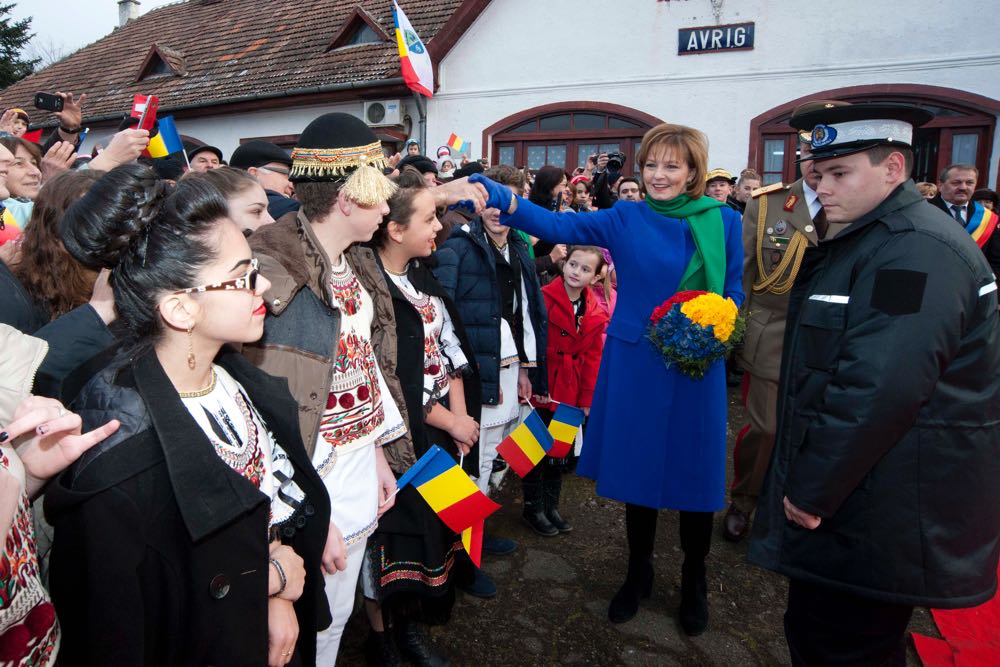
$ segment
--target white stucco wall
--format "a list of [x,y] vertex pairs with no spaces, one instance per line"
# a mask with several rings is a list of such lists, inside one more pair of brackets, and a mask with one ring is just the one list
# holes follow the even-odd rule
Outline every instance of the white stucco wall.
[[[428,145],[440,145],[453,132],[474,142],[474,155],[482,154],[482,129],[509,115],[541,104],[583,100],[609,102],[631,107],[670,121],[697,127],[707,132],[711,146],[710,164],[736,170],[746,166],[751,118],[790,100],[821,91],[864,84],[906,83],[951,87],[1000,100],[1000,42],[997,38],[996,0],[908,0],[905,4],[883,0],[840,0],[830,3],[807,0],[722,0],[718,24],[756,22],[754,50],[677,56],[678,28],[716,25],[711,0],[621,0],[611,3],[592,0],[494,0],[439,66],[440,89],[428,105]],[[1000,138],[994,137],[990,183],[995,182]]]

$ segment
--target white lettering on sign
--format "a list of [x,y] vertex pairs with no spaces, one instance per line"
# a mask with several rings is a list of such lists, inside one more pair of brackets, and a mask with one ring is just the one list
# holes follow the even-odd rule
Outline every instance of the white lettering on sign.
[[745,23],[711,27],[683,28],[679,30],[679,54],[687,54],[718,51],[730,49],[752,49],[754,40],[754,23]]
[[742,27],[737,27],[734,32],[734,46],[738,48],[743,46],[746,42],[746,28]]

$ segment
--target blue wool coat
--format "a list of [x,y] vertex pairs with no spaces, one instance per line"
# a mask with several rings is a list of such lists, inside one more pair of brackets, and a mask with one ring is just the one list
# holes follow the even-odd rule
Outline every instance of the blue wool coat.
[[[519,198],[517,212],[502,218],[503,223],[535,236],[573,244],[594,244],[611,250],[618,278],[618,302],[608,329],[598,380],[577,473],[597,480],[597,492],[602,496],[649,507],[696,511],[717,511],[724,506],[725,487],[727,402],[724,363],[716,363],[699,382],[669,369],[644,335],[653,309],[674,294],[695,248],[687,221],[659,216],[643,202],[618,201],[613,208],[587,213],[553,213]],[[724,206],[721,210],[726,250],[725,295],[742,304],[742,235],[740,214]]]

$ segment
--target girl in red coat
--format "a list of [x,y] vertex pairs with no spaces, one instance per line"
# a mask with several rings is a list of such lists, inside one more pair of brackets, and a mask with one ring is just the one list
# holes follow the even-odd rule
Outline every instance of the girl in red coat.
[[[605,259],[601,249],[594,246],[575,246],[569,248],[561,276],[541,289],[548,314],[548,365],[549,397],[554,401],[578,407],[589,413],[600,364],[605,330],[609,320],[608,312],[600,306],[591,287],[600,282]],[[554,536],[573,529],[558,513],[563,461],[546,457],[522,482],[524,498],[524,519],[535,532],[544,536]],[[547,423],[551,420],[552,412],[541,409],[540,414]],[[605,294],[609,287],[605,270],[604,285]]]

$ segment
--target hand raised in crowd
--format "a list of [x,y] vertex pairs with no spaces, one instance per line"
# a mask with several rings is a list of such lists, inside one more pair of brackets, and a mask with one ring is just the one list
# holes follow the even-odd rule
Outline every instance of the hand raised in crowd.
[[786,495],[783,499],[784,510],[787,519],[804,528],[811,530],[818,528],[822,520],[819,516],[805,512],[794,505],[790,501]]
[[106,148],[90,161],[89,168],[98,170],[109,171],[120,165],[136,160],[149,144],[149,134],[148,130],[132,129],[127,129],[119,132],[114,135]]
[[14,122],[17,118],[17,113],[11,109],[7,109],[0,117],[0,132],[5,132],[12,135],[14,134]]
[[302,595],[306,575],[303,560],[292,548],[275,540],[270,547],[270,559],[277,561],[280,565],[285,576],[285,585],[283,590],[281,584],[281,576],[273,564],[269,564],[269,595],[294,602]]
[[396,479],[385,457],[383,448],[379,447],[376,451],[376,473],[379,489],[379,503],[377,516],[380,517],[387,511],[393,507],[395,503],[395,493],[397,489]]
[[0,434],[0,442],[13,441],[18,456],[24,465],[26,476],[26,491],[30,499],[35,496],[48,479],[59,473],[74,462],[86,451],[117,431],[120,425],[119,420],[113,420],[87,433],[81,433],[82,420],[77,414],[67,411],[58,400],[37,396],[30,396],[19,404],[15,410],[13,420]]
[[482,211],[486,206],[488,195],[487,191],[482,184],[473,182],[468,178],[462,178],[434,187],[431,191],[435,198],[435,206],[439,207],[455,205],[464,205],[478,213]]
[[268,599],[268,667],[282,667],[290,662],[294,654],[299,628],[294,608],[292,602],[278,597]]
[[598,156],[597,163],[597,171],[604,171],[607,167],[609,160],[608,153],[602,153]]
[[326,543],[322,557],[322,565],[323,569],[326,574],[334,574],[338,571],[346,570],[347,564],[347,552],[346,543],[338,527],[331,521],[329,527]]
[[388,158],[388,164],[390,168],[395,168],[402,159],[402,155],[398,152]]
[[70,169],[78,156],[75,151],[76,147],[74,143],[69,141],[56,141],[49,149],[42,158],[40,166],[43,183],[59,173]]
[[448,430],[449,435],[452,437],[462,454],[468,454],[474,444],[478,442],[480,427],[476,420],[467,415],[455,415],[452,425]]
[[556,244],[550,252],[549,256],[553,264],[563,261],[567,257],[568,247],[564,244]]
[[526,369],[520,368],[518,376],[518,398],[523,402],[529,402],[532,395],[532,385]]
[[105,268],[100,271],[94,284],[91,298],[89,303],[94,309],[105,325],[109,325],[117,318],[113,290],[109,283],[110,274],[110,270]]
[[59,135],[63,140],[75,143],[78,136],[78,132],[65,132],[60,128],[80,129],[82,122],[82,108],[86,99],[86,94],[81,94],[78,98],[72,93],[68,93],[56,92],[55,94],[63,99],[63,110],[55,113],[60,123]]

